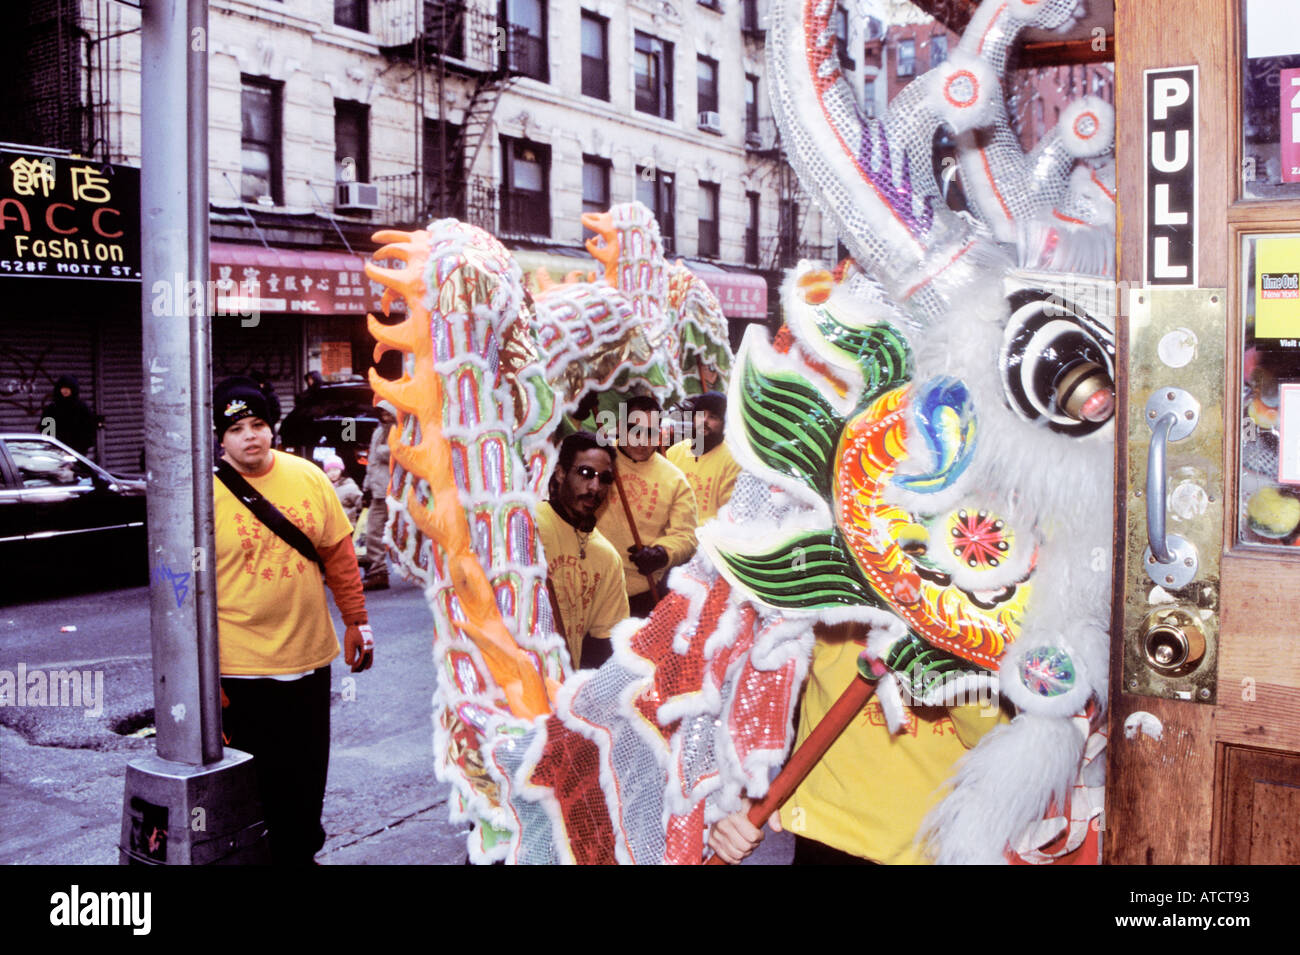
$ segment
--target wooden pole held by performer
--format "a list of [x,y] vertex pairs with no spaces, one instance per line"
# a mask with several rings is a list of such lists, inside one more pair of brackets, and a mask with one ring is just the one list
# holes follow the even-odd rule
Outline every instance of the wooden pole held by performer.
[[[627,521],[631,530],[635,545],[639,551],[644,546],[641,539],[619,472],[616,468],[614,472],[616,489]],[[662,594],[652,574],[644,574],[651,592],[657,602],[662,599]]]
[[[773,812],[777,811],[789,798],[807,775],[868,701],[875,691],[875,683],[858,675],[795,752],[771,784],[765,797],[753,805],[746,816],[752,825],[761,828]],[[725,865],[725,861],[715,853],[705,864],[710,865]]]

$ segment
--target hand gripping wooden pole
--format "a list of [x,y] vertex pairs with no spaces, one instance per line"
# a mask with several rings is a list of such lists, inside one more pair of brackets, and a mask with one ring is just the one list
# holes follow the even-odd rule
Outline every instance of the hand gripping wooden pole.
[[[779,809],[872,696],[875,690],[875,683],[859,674],[837,700],[811,733],[792,755],[782,770],[772,782],[765,797],[750,808],[747,817],[752,825],[761,828],[772,813]],[[724,859],[715,854],[704,864],[711,865],[725,865]]]
[[[616,467],[614,471],[615,482],[619,500],[632,533],[635,545],[639,551],[643,546],[628,499],[625,493],[621,477]],[[652,574],[644,574],[649,586],[650,592],[654,595],[656,602],[662,599],[662,594]]]

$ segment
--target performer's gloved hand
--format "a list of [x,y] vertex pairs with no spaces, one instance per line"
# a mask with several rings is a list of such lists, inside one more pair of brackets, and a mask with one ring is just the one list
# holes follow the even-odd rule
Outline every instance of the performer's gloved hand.
[[642,574],[648,575],[667,566],[669,559],[667,551],[661,546],[656,545],[638,548],[634,546],[628,548],[629,557],[633,563]]
[[370,668],[373,662],[374,641],[372,632],[368,623],[348,624],[345,633],[344,643],[345,653],[345,661],[351,668],[351,672],[361,672]]

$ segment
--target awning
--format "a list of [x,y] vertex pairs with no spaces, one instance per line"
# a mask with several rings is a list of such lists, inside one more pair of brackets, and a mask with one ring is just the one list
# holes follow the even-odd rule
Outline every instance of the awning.
[[330,251],[303,250],[212,242],[210,246],[210,273],[216,288],[217,314],[244,314],[252,312],[284,312],[332,315],[377,313],[383,288],[365,276],[362,256]]
[[[765,319],[767,314],[767,282],[760,276],[746,273],[725,271],[709,263],[690,261],[686,265],[711,288],[718,297],[724,313],[727,317],[747,319]],[[562,282],[569,273],[576,271],[586,274],[594,272],[598,280],[603,277],[603,266],[588,254],[568,255],[556,250],[525,250],[512,250],[512,254],[524,273],[524,285],[531,292],[537,292],[536,272],[544,266],[553,282]]]
[[696,273],[718,297],[724,314],[729,318],[764,319],[767,315],[767,282],[761,276],[742,273],[695,269]]

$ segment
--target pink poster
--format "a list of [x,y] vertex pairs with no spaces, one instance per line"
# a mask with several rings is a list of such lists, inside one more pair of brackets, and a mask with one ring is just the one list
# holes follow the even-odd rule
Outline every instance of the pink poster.
[[1300,68],[1280,70],[1281,120],[1280,138],[1281,178],[1283,182],[1300,182]]

